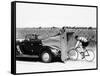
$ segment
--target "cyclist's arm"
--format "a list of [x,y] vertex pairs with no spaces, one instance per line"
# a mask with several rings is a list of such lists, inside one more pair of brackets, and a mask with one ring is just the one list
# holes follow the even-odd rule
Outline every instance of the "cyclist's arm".
[[75,46],[76,49],[79,45],[80,41],[77,41],[76,45]]

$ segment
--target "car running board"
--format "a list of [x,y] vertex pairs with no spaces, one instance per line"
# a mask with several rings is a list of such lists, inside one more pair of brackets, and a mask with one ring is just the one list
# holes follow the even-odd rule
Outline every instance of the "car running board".
[[40,56],[34,55],[16,55],[16,57],[21,57],[32,58],[38,58]]

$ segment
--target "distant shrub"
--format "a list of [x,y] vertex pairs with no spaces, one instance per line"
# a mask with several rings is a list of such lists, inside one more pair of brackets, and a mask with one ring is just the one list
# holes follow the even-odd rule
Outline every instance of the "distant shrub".
[[[69,32],[74,32],[73,36],[78,35],[78,36],[82,36],[86,37],[91,40],[96,42],[96,29],[94,28],[95,29],[87,28],[89,29],[85,28],[84,29],[80,28],[76,28],[78,27],[73,28],[69,27],[71,28],[62,27],[64,28],[60,29],[56,27],[48,28],[44,28],[40,27],[38,28],[17,28],[16,31],[16,38],[19,39],[17,38],[21,39],[26,38],[24,37],[28,34],[37,34],[42,37],[44,38],[47,37],[54,36],[58,34],[59,34],[60,36],[61,32],[66,32],[64,31]],[[40,28],[42,29],[39,29]]]

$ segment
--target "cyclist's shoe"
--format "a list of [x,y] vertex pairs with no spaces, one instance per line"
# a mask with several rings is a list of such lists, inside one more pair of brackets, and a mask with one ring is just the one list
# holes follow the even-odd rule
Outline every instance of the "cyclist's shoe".
[[84,57],[86,56],[82,56],[82,59],[86,58]]

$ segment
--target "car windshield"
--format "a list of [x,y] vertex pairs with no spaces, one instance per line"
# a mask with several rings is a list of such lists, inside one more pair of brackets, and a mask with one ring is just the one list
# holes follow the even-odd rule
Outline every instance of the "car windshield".
[[26,35],[25,39],[27,40],[32,39],[38,39],[38,35],[34,34],[28,34],[30,35]]

